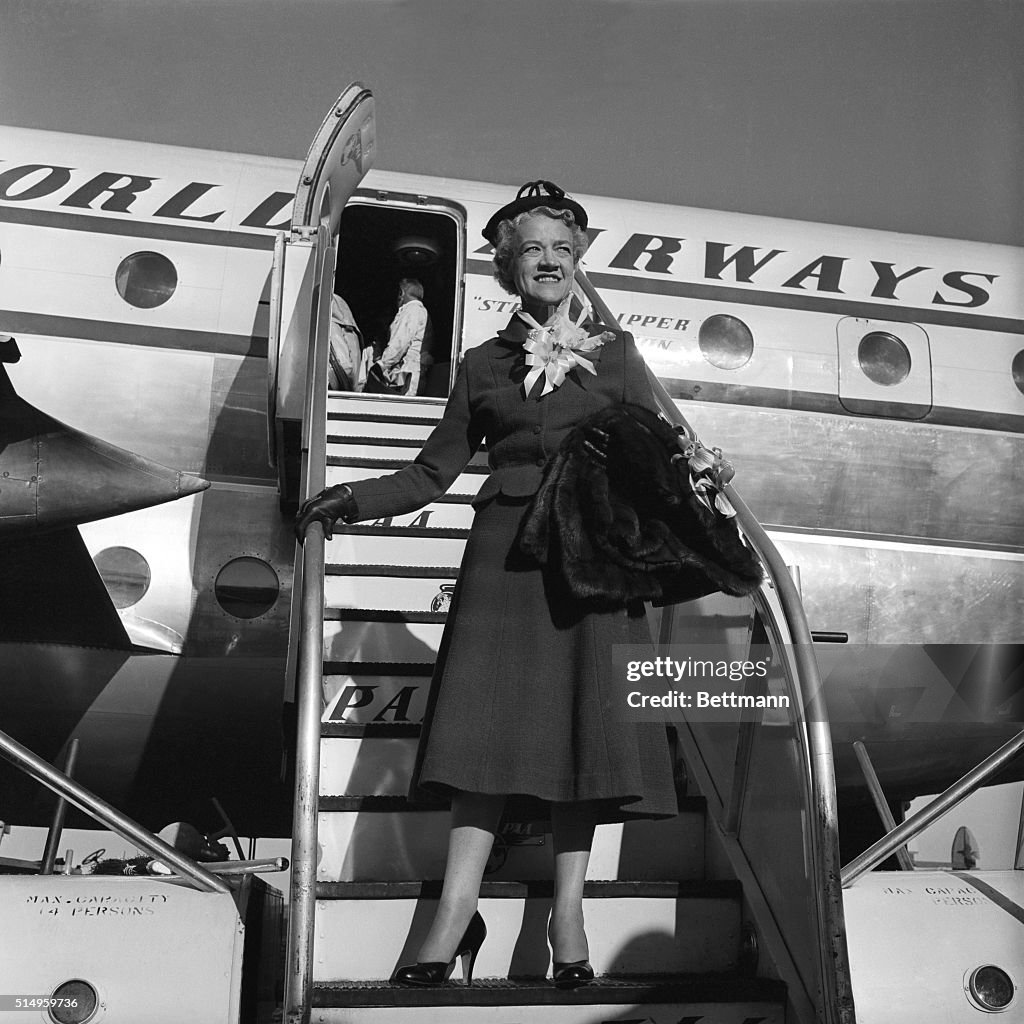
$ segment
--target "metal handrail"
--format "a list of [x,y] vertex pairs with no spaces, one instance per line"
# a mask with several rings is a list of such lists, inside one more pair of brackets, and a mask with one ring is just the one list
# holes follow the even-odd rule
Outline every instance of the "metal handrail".
[[[872,799],[886,832],[893,832],[897,825],[885,797],[884,791],[872,764],[865,745],[860,739],[853,742],[853,748]],[[901,846],[895,850],[900,869],[904,871],[914,871],[914,863],[906,846]]]
[[[300,572],[295,584],[299,588],[298,645],[296,692],[298,707],[295,789],[292,836],[292,863],[285,986],[284,1021],[289,1024],[308,1021],[313,967],[313,927],[315,918],[320,746],[322,698],[325,539],[321,525],[315,522],[307,529],[301,551]],[[334,260],[335,252],[322,225],[318,230],[318,262],[315,279],[318,299],[312,324],[314,336],[307,365],[306,407],[303,419],[304,495],[309,496],[322,490],[326,481],[327,412],[327,337],[322,325],[328,324],[331,295],[321,287],[325,262]]]
[[[805,766],[809,802],[809,837],[820,959],[820,976],[824,985],[825,1019],[831,1022],[853,1022],[854,1012],[840,879],[836,790],[831,736],[810,629],[792,576],[777,548],[730,483],[721,488],[736,511],[736,519],[761,562],[781,604],[789,634],[795,680],[803,709],[803,727],[796,729]],[[660,380],[647,366],[647,376],[661,411],[671,422],[683,426],[696,436]],[[619,322],[581,268],[577,270],[576,279],[601,321],[612,325]],[[763,594],[757,592],[751,596],[766,625],[774,623],[773,613]]]
[[[53,819],[47,835],[40,867],[40,874],[48,875],[53,873],[67,811],[67,801],[62,797],[58,797]],[[73,737],[70,742],[63,767],[64,774],[69,778],[73,778],[80,744],[79,737]]]
[[1024,748],[1024,729],[990,755],[922,809],[877,841],[856,857],[841,871],[841,882],[844,887],[848,886],[887,857],[895,850],[908,842],[934,821],[946,813],[973,792],[988,778],[1015,758]]
[[0,730],[0,753],[26,774],[46,786],[115,833],[142,849],[154,859],[158,859],[173,867],[202,891],[231,893],[229,886],[214,875],[87,789],[71,779],[5,733]]
[[237,876],[261,873],[271,873],[289,869],[289,859],[279,855],[279,857],[241,860],[234,860],[211,862],[205,864],[206,869],[217,876]]

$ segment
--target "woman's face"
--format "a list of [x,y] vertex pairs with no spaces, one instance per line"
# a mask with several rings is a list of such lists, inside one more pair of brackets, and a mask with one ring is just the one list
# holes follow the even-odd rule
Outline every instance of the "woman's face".
[[516,290],[525,305],[558,305],[571,290],[574,271],[572,231],[563,221],[540,214],[523,220],[516,230],[512,275]]

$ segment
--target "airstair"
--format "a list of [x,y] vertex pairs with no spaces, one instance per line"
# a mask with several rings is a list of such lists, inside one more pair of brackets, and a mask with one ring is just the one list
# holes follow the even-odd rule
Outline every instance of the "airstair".
[[[501,834],[480,896],[488,931],[471,988],[455,983],[428,990],[399,989],[388,982],[396,965],[414,960],[437,900],[447,844],[448,814],[442,805],[410,804],[406,795],[429,679],[472,514],[470,502],[487,470],[481,452],[445,496],[418,514],[341,528],[327,544],[317,523],[297,552],[289,649],[298,700],[293,858],[284,1016],[286,1023],[377,1021],[639,1021],[732,1024],[853,1024],[839,882],[830,740],[823,717],[806,714],[818,688],[811,639],[793,582],[770,542],[732,489],[744,528],[773,579],[751,600],[672,607],[656,613],[651,623],[661,643],[683,638],[695,623],[708,626],[707,642],[770,643],[777,672],[767,683],[791,696],[793,713],[770,730],[754,715],[706,731],[677,723],[679,762],[689,780],[675,821],[600,827],[584,897],[591,957],[599,979],[570,993],[553,989],[545,937],[552,885],[551,843],[536,824],[517,825]],[[373,154],[371,99],[355,85],[326,117],[303,168],[289,236],[277,240],[270,293],[269,428],[285,507],[333,482],[380,474],[410,463],[444,407],[442,401],[326,393],[329,329],[342,208]],[[602,319],[610,316],[582,275],[579,283]],[[676,407],[653,378],[667,416],[678,418]]]
[[[706,800],[684,794],[677,819],[600,826],[584,894],[592,961],[601,981],[568,995],[550,984],[546,925],[552,889],[550,837],[528,826],[514,826],[500,836],[482,891],[481,912],[489,927],[471,989],[454,983],[437,990],[408,990],[387,981],[398,964],[414,960],[439,894],[447,841],[448,815],[443,805],[409,803],[406,795],[426,692],[446,613],[447,592],[456,574],[473,513],[469,501],[486,474],[486,456],[480,453],[444,499],[419,514],[340,528],[326,547],[323,662],[324,710],[321,732],[312,1019],[327,1021],[394,1020],[396,1007],[409,1008],[402,1020],[477,1021],[486,1005],[489,1020],[582,1022],[638,1016],[657,1021],[784,1022],[787,987],[778,979],[756,976],[744,943],[742,886],[733,878],[714,877],[705,860]],[[399,468],[410,462],[444,406],[335,394],[328,405],[326,479],[329,485]]]
[[[489,929],[469,988],[457,975],[438,989],[406,989],[389,982],[396,965],[413,961],[435,909],[444,868],[449,817],[444,804],[410,802],[407,793],[430,677],[472,515],[471,500],[488,470],[481,450],[446,495],[419,513],[337,528],[325,544],[318,525],[310,529],[297,566],[300,600],[293,624],[300,702],[292,906],[285,1021],[527,1021],[770,1024],[853,1020],[843,967],[841,900],[824,866],[836,850],[822,846],[819,822],[808,823],[804,809],[815,802],[806,728],[798,716],[770,733],[754,718],[699,735],[685,726],[677,734],[680,815],[672,820],[599,826],[585,891],[585,911],[595,983],[567,993],[552,987],[546,929],[552,894],[551,840],[537,823],[508,823],[499,836],[482,886],[480,909]],[[303,491],[389,472],[410,463],[443,411],[443,401],[336,393],[320,395],[310,390]],[[709,642],[773,643],[782,659],[772,686],[799,695],[799,675],[777,594],[768,586],[755,602],[721,597],[651,612],[653,634],[666,643],[699,620],[715,624]]]

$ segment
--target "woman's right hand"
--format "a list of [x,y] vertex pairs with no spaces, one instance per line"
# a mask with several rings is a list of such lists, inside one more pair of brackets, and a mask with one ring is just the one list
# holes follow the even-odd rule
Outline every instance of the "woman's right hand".
[[356,502],[350,488],[345,484],[331,486],[304,502],[298,512],[294,527],[295,535],[300,543],[304,541],[306,531],[313,522],[320,522],[326,539],[332,539],[334,526],[339,518],[346,522],[355,519],[358,514]]

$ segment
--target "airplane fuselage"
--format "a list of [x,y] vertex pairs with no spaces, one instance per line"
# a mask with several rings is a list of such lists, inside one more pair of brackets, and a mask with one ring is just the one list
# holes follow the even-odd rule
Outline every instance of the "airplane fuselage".
[[[940,645],[1016,645],[1024,615],[1024,502],[1020,502],[1024,427],[1024,325],[1020,310],[1022,255],[1017,249],[582,196],[592,218],[586,270],[705,443],[721,446],[737,469],[737,487],[798,572],[811,629],[879,652],[874,674],[851,680],[835,645],[819,645],[825,676],[834,673],[836,746],[868,731],[877,740],[884,780],[894,793],[932,792],[1014,730],[1014,667],[985,674],[940,653]],[[119,649],[95,647],[67,630],[68,610],[30,636],[5,636],[0,648],[2,726],[51,759],[75,731],[95,744],[82,758],[82,779],[159,828],[197,778],[227,805],[245,800],[242,777],[277,796],[251,817],[254,833],[287,829],[287,786],[277,781],[294,544],[267,444],[269,282],[275,234],[287,229],[299,162],[4,128],[0,167],[0,332],[16,336],[23,358],[6,368],[17,395],[56,419],[156,462],[207,479],[210,489],[166,504],[82,524],[79,531],[130,642]],[[450,293],[444,300],[451,362],[503,326],[516,306],[494,281],[480,226],[510,192],[504,186],[372,171],[349,206],[368,222],[422,206],[450,224]],[[921,648],[948,703],[929,705],[936,731],[913,747],[902,644]],[[946,714],[967,682],[975,688],[972,721]],[[839,752],[840,788],[861,786],[854,759]],[[341,259],[358,282],[342,221]]]

